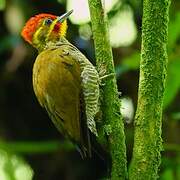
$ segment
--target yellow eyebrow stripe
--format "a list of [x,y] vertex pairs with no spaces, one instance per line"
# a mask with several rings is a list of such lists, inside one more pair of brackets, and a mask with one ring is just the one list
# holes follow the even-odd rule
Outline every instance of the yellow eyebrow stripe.
[[37,45],[39,44],[39,40],[38,37],[39,33],[41,33],[43,27],[40,27],[40,29],[39,27],[33,36],[33,43]]

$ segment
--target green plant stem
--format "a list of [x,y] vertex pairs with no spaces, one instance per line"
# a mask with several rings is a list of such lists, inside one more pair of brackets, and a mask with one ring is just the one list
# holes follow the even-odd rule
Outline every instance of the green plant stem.
[[162,121],[162,106],[164,90],[166,74],[167,74],[167,54],[166,50],[167,42],[168,20],[168,15],[170,0],[144,0],[143,3],[142,43],[141,55],[140,70],[140,77],[138,97],[138,105],[135,120],[135,134],[134,141],[133,156],[129,172],[129,180],[137,180],[153,180],[158,178],[158,170],[160,163],[161,158],[160,153],[162,149],[161,129]]
[[36,154],[41,153],[39,154],[46,153],[51,153],[60,150],[70,151],[74,149],[75,149],[75,147],[72,143],[68,142],[50,141],[40,142],[34,141],[36,142],[27,142],[29,141],[23,142],[2,142],[4,141],[0,142],[0,149],[3,149],[7,151],[18,153],[32,154]]
[[[112,180],[121,179],[125,180],[126,174],[126,148],[125,143],[124,126],[120,112],[120,102],[118,97],[118,93],[115,76],[114,75],[104,79],[103,84],[104,82],[103,91],[103,98],[101,107],[103,123],[102,128],[107,136],[108,138],[108,145],[112,160],[111,177]],[[93,36],[95,45],[95,49],[96,59],[98,69],[101,69],[103,66],[106,70],[106,74],[115,74],[113,61],[112,50],[110,45],[108,27],[107,19],[105,15],[104,10],[102,6],[101,0],[89,0],[89,5],[91,17]]]

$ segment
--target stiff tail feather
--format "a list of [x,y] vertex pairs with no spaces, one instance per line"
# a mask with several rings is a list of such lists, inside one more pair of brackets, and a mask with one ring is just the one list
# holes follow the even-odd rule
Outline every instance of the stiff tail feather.
[[80,151],[80,153],[83,159],[88,157],[91,158],[92,156],[91,143],[90,136],[87,124],[87,121],[86,112],[84,99],[82,91],[81,90],[80,99],[80,116],[81,132],[81,138],[79,147]]

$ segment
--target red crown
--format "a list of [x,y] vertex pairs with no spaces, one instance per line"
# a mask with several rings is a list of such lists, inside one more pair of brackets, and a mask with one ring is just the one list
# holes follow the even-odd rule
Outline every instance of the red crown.
[[41,14],[35,15],[35,16],[30,18],[26,23],[21,33],[21,35],[25,40],[31,44],[32,43],[32,39],[33,35],[36,30],[38,26],[40,21],[45,18],[51,18],[52,20],[56,19],[57,16],[49,14],[43,13]]

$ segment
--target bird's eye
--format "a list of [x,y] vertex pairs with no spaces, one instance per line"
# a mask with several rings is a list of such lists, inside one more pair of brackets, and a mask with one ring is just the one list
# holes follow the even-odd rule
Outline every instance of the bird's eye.
[[50,19],[46,19],[44,23],[46,25],[50,25],[52,22],[52,20]]

